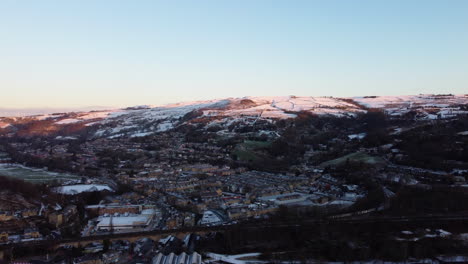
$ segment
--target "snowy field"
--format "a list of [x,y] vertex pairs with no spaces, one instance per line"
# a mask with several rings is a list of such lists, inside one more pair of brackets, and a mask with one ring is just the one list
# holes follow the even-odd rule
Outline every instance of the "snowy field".
[[41,183],[53,181],[57,180],[58,181],[63,182],[69,180],[78,179],[81,177],[66,173],[59,173],[47,171],[43,169],[31,168],[16,164],[0,164],[0,175],[15,178],[21,179],[28,182],[35,183]]

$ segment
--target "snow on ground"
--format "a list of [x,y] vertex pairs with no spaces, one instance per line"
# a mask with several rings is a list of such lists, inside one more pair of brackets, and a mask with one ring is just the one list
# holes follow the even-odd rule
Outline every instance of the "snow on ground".
[[358,134],[354,134],[348,135],[348,137],[350,140],[355,139],[364,139],[362,138],[366,137],[367,133],[360,133]]
[[99,227],[109,227],[111,224],[118,227],[121,226],[126,226],[137,225],[143,223],[148,224],[151,220],[151,215],[131,215],[127,216],[116,216],[110,217],[100,216],[98,219],[99,223],[96,225]]
[[101,191],[105,190],[114,191],[109,186],[101,184],[78,184],[74,185],[68,185],[55,188],[55,192],[71,195],[80,193],[85,192]]
[[109,110],[107,111],[97,111],[87,112],[77,113],[75,117],[73,118],[67,118],[56,122],[56,124],[62,125],[66,124],[70,124],[91,120],[97,120],[116,117],[123,115],[127,113],[127,111],[121,110]]
[[403,106],[401,105],[412,106],[418,105],[428,107],[435,107],[442,108],[450,106],[448,105],[461,104],[465,104],[468,102],[468,98],[464,95],[443,96],[431,95],[410,95],[408,96],[377,96],[357,97],[351,98],[355,101],[360,104],[370,108],[379,108],[388,107],[394,105]]
[[118,137],[123,137],[126,135],[124,134],[120,133],[122,134],[116,134],[108,137],[109,139],[120,138]]
[[136,125],[131,125],[127,126],[122,126],[113,128],[109,131],[112,135],[113,134],[119,133],[123,131],[130,130],[138,128],[138,126]]
[[60,136],[58,136],[54,139],[59,140],[75,140],[79,139],[77,137],[69,136],[64,136],[66,137]]
[[413,95],[411,96],[377,96],[357,97],[351,98],[356,102],[369,108],[384,108],[387,113],[392,116],[400,116],[414,110],[421,114],[420,118],[429,120],[433,120],[441,118],[450,118],[460,114],[468,114],[468,111],[463,110],[455,106],[468,104],[468,96],[464,95]]
[[57,118],[63,115],[57,115],[47,114],[43,114],[45,115],[40,115],[35,117],[36,120],[46,120],[50,118]]
[[136,137],[143,137],[153,134],[153,132],[138,132],[140,133],[135,133],[131,135],[129,136],[133,138]]
[[[425,229],[423,234],[420,233],[407,230],[401,231],[401,235],[402,234],[406,236],[405,238],[398,237],[394,238],[399,241],[418,241],[425,238],[446,238],[452,236],[452,233],[442,229],[434,229],[436,230],[429,229]],[[410,236],[412,237],[407,237]]]
[[439,235],[439,236],[444,237],[450,236],[453,235],[449,232],[442,229],[438,229],[436,230]]
[[174,127],[172,122],[167,121],[165,122],[164,122],[160,124],[158,124],[157,129],[158,132],[161,132],[169,130],[173,128]]
[[54,123],[61,125],[68,124],[76,123],[82,121],[82,120],[71,118],[69,119],[64,119],[57,122]]
[[285,113],[279,110],[275,110],[271,111],[264,111],[261,113],[261,117],[263,118],[272,119],[283,119],[294,118],[298,115],[287,113]]
[[108,117],[111,113],[116,112],[114,111],[101,111],[99,112],[90,112],[84,115],[82,115],[81,114],[80,119],[84,120],[95,119],[99,119]]
[[[318,115],[331,115],[339,117],[352,116],[365,111],[364,107],[374,108],[379,107],[384,107],[388,114],[396,116],[404,114],[416,108],[421,115],[419,118],[431,119],[446,118],[467,112],[455,106],[468,103],[468,97],[463,95],[450,96],[438,95],[418,95],[416,96],[391,96],[369,97],[340,98],[326,97],[284,96],[250,97],[220,99],[203,101],[187,102],[157,106],[132,107],[124,109],[120,109],[73,113],[57,115],[45,115],[36,118],[54,118],[59,119],[56,124],[62,125],[85,122],[87,126],[105,124],[107,129],[97,131],[95,136],[114,136],[118,134],[161,132],[172,129],[183,122],[181,118],[192,111],[201,110],[203,116],[215,119],[222,119],[226,121],[217,123],[225,127],[234,120],[251,123],[260,120],[287,119],[296,117],[298,112],[306,111]],[[154,122],[156,123],[150,129],[140,130],[136,128]]]
[[330,114],[328,115],[343,116],[351,113],[363,111],[360,108],[341,99],[329,97],[300,97],[291,96],[287,97],[247,97],[235,99],[230,99],[232,105],[238,106],[242,106],[242,100],[248,100],[255,104],[245,108],[241,107],[236,107],[225,109],[210,110],[203,113],[208,116],[229,116],[233,117],[246,116],[255,116],[265,118],[282,119],[293,118],[297,115],[293,112],[308,111],[319,115]]
[[5,122],[0,122],[0,127],[1,129],[6,128],[10,126],[10,124]]

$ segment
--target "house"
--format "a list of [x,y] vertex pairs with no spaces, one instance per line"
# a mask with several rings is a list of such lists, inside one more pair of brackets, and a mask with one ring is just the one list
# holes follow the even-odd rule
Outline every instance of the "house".
[[23,218],[25,218],[33,216],[37,216],[38,212],[37,209],[26,209],[21,212]]
[[64,223],[64,216],[62,212],[56,211],[49,214],[48,219],[49,223],[55,225],[57,227],[58,227]]
[[24,238],[28,239],[33,238],[38,238],[42,237],[37,228],[28,228],[24,230]]
[[6,232],[1,232],[0,235],[0,242],[7,242],[9,237],[8,233]]
[[14,216],[10,213],[12,212],[3,211],[0,211],[0,221],[8,221],[12,219],[13,219]]
[[218,189],[218,190],[210,192],[211,191],[203,192],[200,195],[203,201],[207,201],[219,198],[219,197],[222,193],[222,191]]

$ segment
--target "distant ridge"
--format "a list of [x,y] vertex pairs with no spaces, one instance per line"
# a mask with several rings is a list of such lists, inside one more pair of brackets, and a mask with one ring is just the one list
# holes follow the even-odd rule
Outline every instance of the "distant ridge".
[[66,108],[0,108],[0,117],[16,117],[25,116],[40,115],[56,113],[79,112],[112,109],[116,107],[96,106],[87,106],[89,107]]
[[421,95],[389,96],[367,96],[342,98],[334,97],[288,96],[276,96],[229,98],[201,101],[183,102],[159,106],[139,106],[116,109],[112,109],[89,111],[79,111],[69,112],[53,109],[56,114],[46,114],[22,117],[0,117],[0,131],[13,132],[31,122],[35,122],[35,126],[27,127],[27,134],[36,133],[50,134],[60,131],[70,126],[66,131],[77,131],[86,127],[93,129],[93,137],[117,138],[122,137],[142,137],[157,133],[169,131],[185,125],[196,124],[202,125],[207,129],[223,130],[218,133],[231,133],[234,127],[250,127],[260,123],[270,124],[283,119],[292,119],[305,114],[315,116],[327,116],[351,118],[376,108],[394,118],[409,116],[414,119],[421,120],[449,119],[468,114],[468,95],[438,94],[423,94]]

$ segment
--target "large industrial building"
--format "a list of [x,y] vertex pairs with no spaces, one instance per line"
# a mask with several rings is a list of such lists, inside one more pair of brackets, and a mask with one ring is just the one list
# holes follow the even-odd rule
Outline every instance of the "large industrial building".
[[174,253],[170,253],[169,255],[163,255],[161,252],[152,259],[152,264],[203,264],[201,255],[196,252],[195,252],[191,254],[187,254],[184,252],[179,255],[175,255]]
[[155,210],[151,209],[142,210],[140,214],[128,214],[128,213],[121,215],[120,214],[100,216],[98,219],[98,222],[96,226],[97,230],[102,231],[108,231],[115,230],[113,231],[134,229],[141,228],[147,228],[153,221],[155,214]]

